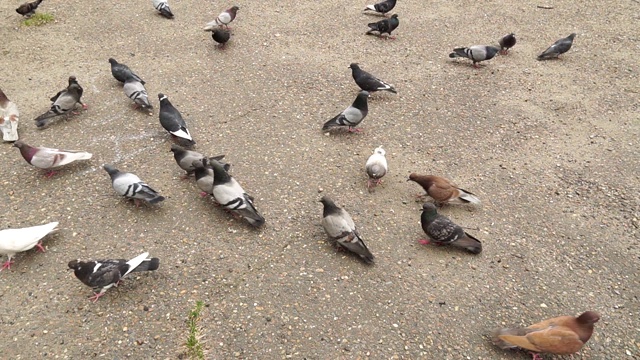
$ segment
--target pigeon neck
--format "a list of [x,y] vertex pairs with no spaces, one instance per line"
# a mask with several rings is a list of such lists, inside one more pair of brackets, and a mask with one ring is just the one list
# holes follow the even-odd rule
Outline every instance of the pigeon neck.
[[30,162],[32,158],[37,151],[37,149],[33,147],[25,145],[24,145],[19,148],[19,149],[23,157],[29,161]]
[[423,211],[422,215],[421,216],[422,222],[430,223],[430,222],[434,221],[437,217],[438,216],[437,211]]
[[366,111],[368,110],[368,106],[367,99],[368,95],[360,94],[359,94],[352,105],[354,107],[361,110],[362,111]]
[[214,185],[222,184],[230,182],[231,178],[231,176],[226,172],[222,166],[216,163],[211,163],[214,173]]
[[340,208],[335,205],[334,203],[330,202],[324,202],[323,217],[325,217],[335,213],[339,212]]

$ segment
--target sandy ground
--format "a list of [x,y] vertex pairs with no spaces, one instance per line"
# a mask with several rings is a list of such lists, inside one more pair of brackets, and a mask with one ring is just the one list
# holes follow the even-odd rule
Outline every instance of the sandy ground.
[[[67,168],[51,179],[27,164],[9,144],[0,145],[1,227],[24,227],[59,220],[61,231],[45,241],[48,252],[20,254],[11,270],[0,273],[0,350],[4,359],[92,358],[175,359],[184,351],[187,313],[199,299],[207,303],[201,323],[208,359],[240,358],[261,359],[528,359],[528,354],[494,348],[485,336],[492,328],[510,324],[523,325],[553,316],[595,310],[603,315],[594,335],[576,359],[640,359],[640,331],[639,157],[639,33],[640,5],[635,1],[400,1],[396,9],[401,22],[395,42],[362,35],[374,17],[360,13],[366,3],[337,1],[242,3],[228,49],[219,52],[202,26],[231,4],[205,1],[171,1],[176,20],[159,18],[148,1],[45,1],[40,10],[54,14],[58,22],[35,28],[21,26],[15,9],[21,0],[1,1],[1,87],[21,111],[20,138],[35,145],[91,151],[92,161]],[[192,181],[183,181],[169,150],[171,142],[154,116],[134,111],[109,69],[109,56],[127,64],[145,79],[154,106],[159,92],[165,93],[184,115],[202,153],[226,154],[234,175],[255,198],[268,223],[257,232],[200,197]],[[447,207],[442,212],[483,240],[484,252],[479,256],[416,244],[423,235],[419,222],[421,204],[412,197],[420,188],[405,181],[410,171],[443,175],[484,199],[482,208]],[[86,299],[92,292],[65,269],[68,260],[135,256],[144,250],[162,259],[160,271],[134,277],[93,304]],[[325,136],[319,127],[352,102],[358,90],[347,67],[352,61],[396,86],[400,94],[374,94],[361,134]],[[319,197],[327,193],[352,214],[378,263],[371,267],[334,250],[325,242]],[[102,165],[108,163],[137,174],[168,198],[161,206],[139,208],[114,194]],[[89,110],[39,131],[31,120],[49,108],[48,98],[64,87],[69,75],[77,75]],[[517,33],[518,43],[510,55],[496,58],[477,71],[465,61],[450,61],[446,55],[453,47],[494,42],[509,31]],[[364,162],[379,144],[387,148],[390,171],[383,185],[370,195],[365,188]],[[573,49],[558,61],[535,62],[535,55],[571,31],[578,33]],[[538,9],[535,5],[553,5],[553,10]]]

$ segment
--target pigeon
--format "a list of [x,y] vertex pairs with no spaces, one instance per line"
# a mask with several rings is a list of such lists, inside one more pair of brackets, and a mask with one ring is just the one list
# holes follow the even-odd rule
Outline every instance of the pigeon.
[[516,42],[516,38],[514,33],[510,33],[502,37],[499,41],[500,49],[501,47],[500,54],[504,55],[508,54],[508,50],[514,46],[515,46]]
[[125,82],[123,87],[125,95],[134,101],[135,107],[140,107],[140,108],[149,110],[149,115],[151,115],[151,110],[153,107],[149,101],[147,92],[143,84],[137,80],[130,78]]
[[191,136],[180,113],[171,103],[166,95],[160,93],[158,96],[160,103],[159,120],[164,129],[168,131],[173,136],[189,147],[195,145],[195,142]]
[[[176,144],[172,144],[170,152],[173,152],[175,161],[181,169],[185,170],[186,172],[185,178],[187,178],[195,173],[195,168],[193,164],[194,161],[199,161],[205,157],[202,154],[197,152],[185,149]],[[221,154],[221,158],[225,157]]]
[[438,214],[437,210],[434,204],[430,203],[425,203],[422,210],[421,221],[422,228],[429,238],[418,241],[424,245],[432,243],[439,245],[450,245],[461,248],[474,254],[479,254],[482,250],[482,245],[480,241],[474,237],[468,234],[458,225],[445,216]]
[[225,209],[236,215],[243,217],[254,227],[261,227],[265,222],[265,220],[255,207],[253,203],[253,197],[247,194],[237,181],[225,170],[224,165],[216,161],[209,161],[208,163],[214,171],[214,180],[212,190],[212,194],[215,200]]
[[533,360],[542,360],[538,353],[549,353],[559,355],[568,355],[580,351],[584,344],[589,340],[593,333],[594,329],[594,324],[599,321],[600,317],[598,313],[591,311],[586,311],[577,317],[571,316],[562,316],[549,319],[526,327],[506,328],[494,331],[492,335],[492,340],[495,345],[503,349],[510,349],[521,348],[531,351],[533,356]]
[[136,206],[139,206],[139,200],[143,200],[151,204],[156,204],[166,199],[163,196],[159,195],[155,190],[150,187],[137,176],[134,174],[125,172],[121,172],[110,165],[104,165],[103,168],[110,175],[112,182],[112,186],[117,193],[122,196],[133,199]]
[[218,42],[218,47],[222,49],[230,39],[230,32],[227,30],[217,28],[213,30],[212,31],[212,38],[217,44]]
[[228,24],[232,22],[235,19],[237,11],[239,10],[239,6],[232,6],[232,7],[220,13],[216,19],[206,24],[204,28],[205,31],[212,31],[216,27],[225,26],[228,30],[229,28]]
[[24,3],[17,8],[16,12],[23,16],[27,18],[29,18],[35,14],[35,11],[42,2],[44,0],[35,0],[37,1]]
[[128,261],[124,259],[113,259],[89,261],[72,260],[68,264],[68,268],[74,271],[76,278],[86,285],[94,288],[94,294],[89,299],[95,302],[110,288],[118,285],[121,280],[127,275],[132,272],[153,271],[159,269],[160,260],[157,258],[148,258],[150,253],[146,252]]
[[377,78],[371,74],[361,69],[357,63],[351,63],[350,67],[352,70],[352,75],[357,85],[363,90],[370,92],[370,93],[378,91],[388,91],[397,94],[397,92],[393,85],[391,85]]
[[480,200],[472,193],[463,189],[456,187],[452,182],[445,178],[433,175],[422,175],[414,173],[411,173],[407,181],[413,181],[420,185],[426,192],[426,194],[418,195],[419,197],[430,196],[437,204],[452,203],[463,204],[470,203],[478,205],[481,204]]
[[479,68],[478,63],[487,60],[489,60],[496,56],[496,55],[501,50],[495,47],[483,45],[475,45],[467,48],[463,47],[453,49],[453,52],[449,54],[449,57],[452,58],[462,57],[467,58],[473,61],[473,68]]
[[387,173],[388,169],[387,162],[385,156],[386,153],[382,146],[379,146],[368,159],[365,165],[365,169],[369,178],[366,186],[370,189],[378,185],[382,182],[382,177]]
[[367,5],[365,9],[362,11],[373,11],[378,13],[384,15],[389,12],[394,8],[396,4],[396,0],[384,0],[384,1],[377,3],[373,5]]
[[172,13],[167,0],[152,0],[152,3],[155,9],[163,16],[168,19],[172,19],[174,18],[174,14]]
[[399,25],[398,14],[392,14],[391,18],[382,20],[377,22],[369,23],[368,25],[370,29],[366,33],[367,35],[371,35],[377,32],[380,38],[385,33],[389,35],[384,39],[395,39],[395,36],[391,36],[391,32],[396,29]]
[[562,54],[567,52],[572,47],[573,41],[577,33],[571,33],[568,37],[558,40],[552,45],[539,55],[538,54],[537,60],[544,60],[558,58],[558,56]]
[[339,247],[347,250],[357,255],[367,263],[372,264],[374,261],[374,257],[367,247],[363,240],[360,236],[352,219],[348,212],[337,206],[328,196],[324,196],[319,200],[323,205],[323,216],[322,225],[326,233],[332,241]]
[[27,144],[20,140],[13,143],[13,146],[19,149],[22,156],[28,163],[38,168],[42,169],[51,170],[45,175],[50,178],[55,172],[51,169],[63,166],[79,160],[90,160],[93,154],[83,151],[69,150],[65,150],[42,147],[35,147]]
[[114,78],[120,82],[124,83],[131,79],[135,80],[139,82],[143,85],[147,84],[126,65],[118,62],[112,58],[108,58],[111,65],[111,71]]
[[0,131],[2,132],[3,140],[7,142],[12,142],[18,140],[18,133],[17,131],[19,119],[19,112],[17,107],[14,103],[10,101],[0,88]]
[[213,195],[214,173],[212,167],[206,166],[207,162],[204,158],[200,158],[202,159],[192,161],[192,164],[194,171],[196,182],[196,184],[201,191],[201,196],[204,197],[208,195],[214,196]]
[[45,248],[41,245],[40,240],[57,229],[59,222],[52,222],[44,225],[35,226],[24,228],[0,230],[0,254],[7,255],[8,259],[4,264],[0,270],[9,269],[13,263],[12,259],[16,253],[26,251],[31,249],[37,247],[39,251],[45,252]]
[[368,114],[368,105],[367,101],[369,94],[369,92],[362,90],[357,96],[352,104],[339,114],[325,123],[322,128],[323,131],[327,131],[338,127],[347,126],[349,132],[359,132],[363,130],[355,128]]
[[60,91],[49,100],[53,102],[49,111],[39,116],[35,119],[37,128],[43,128],[48,124],[51,118],[61,115],[66,114],[74,109],[77,104],[81,104],[84,110],[88,107],[80,100],[83,93],[83,89],[79,84],[75,76],[70,76],[68,80],[68,87],[65,89]]

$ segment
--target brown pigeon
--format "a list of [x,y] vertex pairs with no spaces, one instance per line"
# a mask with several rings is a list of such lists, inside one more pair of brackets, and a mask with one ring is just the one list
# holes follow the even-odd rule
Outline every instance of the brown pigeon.
[[577,317],[569,316],[563,316],[550,319],[537,323],[525,328],[507,328],[496,330],[492,335],[492,339],[493,343],[503,349],[509,349],[520,348],[532,351],[534,360],[541,360],[539,353],[548,353],[560,355],[566,355],[578,352],[590,338],[594,330],[594,324],[601,318],[598,313],[591,311],[586,311]]
[[423,175],[412,173],[407,181],[413,181],[419,184],[426,191],[426,195],[418,195],[421,197],[428,195],[438,204],[451,203],[465,204],[466,203],[481,204],[480,200],[473,194],[463,189],[456,187],[452,182],[445,178],[433,175]]

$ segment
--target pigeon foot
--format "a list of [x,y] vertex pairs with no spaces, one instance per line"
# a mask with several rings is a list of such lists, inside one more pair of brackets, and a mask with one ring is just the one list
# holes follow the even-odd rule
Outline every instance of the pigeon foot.
[[543,360],[543,359],[538,353],[530,352],[530,353],[532,356],[532,360]]
[[204,198],[205,197],[210,194],[206,193],[208,192],[201,191],[199,195]]
[[47,178],[50,178],[54,176],[57,172],[52,170],[48,171],[44,176]]
[[426,245],[430,244],[430,241],[427,239],[421,239],[417,241],[422,245]]
[[5,262],[0,270],[1,271],[5,269],[9,269],[10,270],[11,263],[12,265],[14,262],[10,260],[9,260]]
[[89,296],[89,300],[93,302],[93,303],[97,302],[99,298],[103,296],[105,293],[103,292],[99,292],[101,293],[97,293],[90,297]]
[[45,253],[43,252],[46,252],[44,247],[40,244],[42,243],[37,243],[36,246],[37,247],[37,251]]
[[364,131],[363,129],[359,128],[351,128],[351,126],[348,130],[348,132],[353,133],[359,133]]

